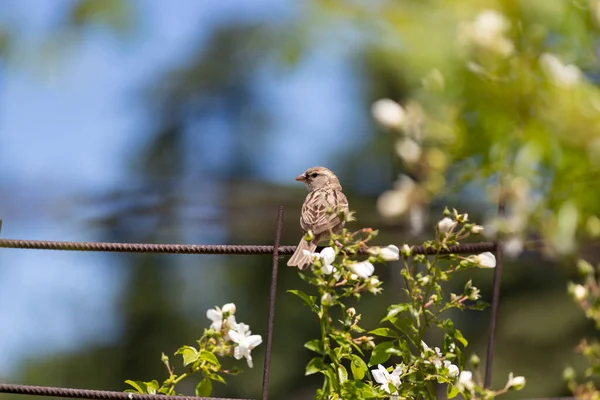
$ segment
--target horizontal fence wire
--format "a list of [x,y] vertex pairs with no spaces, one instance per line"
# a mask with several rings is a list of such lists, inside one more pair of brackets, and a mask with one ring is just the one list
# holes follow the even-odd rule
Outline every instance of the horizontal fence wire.
[[[0,384],[0,393],[31,395],[69,398],[88,399],[117,400],[156,400],[158,395],[150,394],[142,394],[97,390],[78,389],[42,386],[35,386],[11,384]],[[250,400],[248,399],[240,399],[190,396],[177,396],[176,400]]]
[[[272,255],[274,251],[274,245],[203,245],[181,244],[155,244],[133,243],[87,242],[55,241],[8,239],[0,239],[0,248],[75,251],[104,252],[149,253],[178,254],[217,254],[240,255]],[[442,250],[441,254],[453,254],[476,253],[490,251],[495,251],[497,245],[493,242],[481,242],[450,246],[448,250]],[[277,251],[281,255],[292,255],[297,246],[280,246]],[[433,254],[431,250],[427,251],[423,246],[413,246],[413,254]]]
[[[11,384],[0,384],[0,393],[4,393],[30,395],[70,398],[87,399],[114,400],[156,400],[157,395],[149,394],[139,394],[110,391],[96,390],[77,389],[54,387],[38,386],[34,386]],[[249,399],[217,398],[212,397],[176,396],[175,399],[180,400],[251,400]],[[549,397],[547,398],[537,398],[528,400],[576,400],[576,397]]]

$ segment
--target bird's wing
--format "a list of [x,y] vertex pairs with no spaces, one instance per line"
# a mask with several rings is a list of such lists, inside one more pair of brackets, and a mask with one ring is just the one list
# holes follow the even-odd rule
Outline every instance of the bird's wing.
[[317,189],[308,194],[303,205],[300,221],[301,226],[303,230],[307,231],[311,230],[315,236],[338,226],[341,222],[337,214],[341,211],[348,209],[348,202],[344,194],[340,190],[326,189]]

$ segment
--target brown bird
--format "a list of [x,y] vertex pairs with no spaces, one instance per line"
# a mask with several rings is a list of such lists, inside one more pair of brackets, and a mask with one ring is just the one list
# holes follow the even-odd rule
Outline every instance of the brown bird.
[[294,179],[305,184],[309,192],[302,207],[300,219],[300,224],[305,233],[311,232],[312,239],[309,243],[303,236],[296,250],[288,262],[287,266],[296,266],[301,270],[311,264],[311,256],[303,254],[306,249],[312,254],[319,243],[329,239],[331,233],[341,233],[345,221],[339,218],[339,212],[348,212],[348,202],[338,179],[334,173],[325,167],[312,167]]

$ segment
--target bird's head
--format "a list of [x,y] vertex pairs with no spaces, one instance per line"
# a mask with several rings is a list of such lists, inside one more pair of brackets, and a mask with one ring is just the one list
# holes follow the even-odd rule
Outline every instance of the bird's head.
[[294,179],[298,181],[304,183],[309,191],[312,191],[316,189],[320,189],[329,187],[341,190],[341,186],[339,181],[335,174],[327,168],[323,167],[313,167],[308,169],[302,174]]

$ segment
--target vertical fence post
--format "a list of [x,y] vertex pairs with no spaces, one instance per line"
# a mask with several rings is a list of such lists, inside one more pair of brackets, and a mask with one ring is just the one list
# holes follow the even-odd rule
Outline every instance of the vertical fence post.
[[[495,335],[500,297],[501,277],[502,273],[503,261],[502,246],[500,241],[500,237],[497,237],[495,245],[496,267],[494,271],[493,282],[493,288],[490,323],[486,360],[486,364],[484,385],[487,389],[491,386],[492,374],[492,368],[494,356]],[[502,218],[505,214],[505,205],[502,197],[503,194],[501,189],[498,211],[499,216]]]
[[275,306],[279,258],[279,250],[281,239],[281,235],[283,227],[283,219],[284,211],[283,206],[279,206],[276,231],[273,253],[273,259],[271,280],[269,302],[268,325],[264,366],[263,372],[262,395],[262,400],[267,400],[268,396],[268,389],[270,370],[272,347],[272,342],[274,322]]

